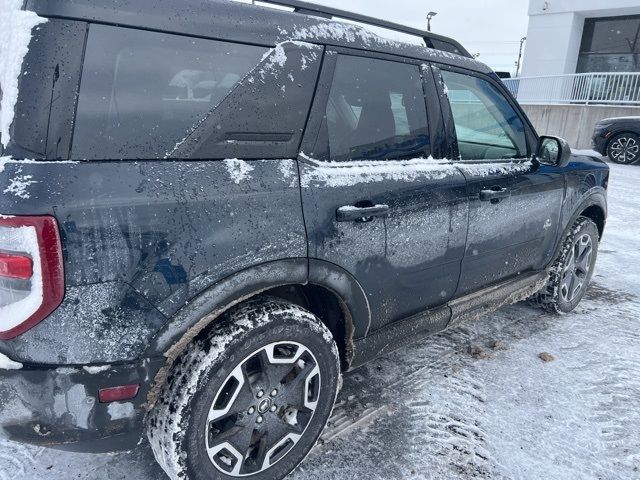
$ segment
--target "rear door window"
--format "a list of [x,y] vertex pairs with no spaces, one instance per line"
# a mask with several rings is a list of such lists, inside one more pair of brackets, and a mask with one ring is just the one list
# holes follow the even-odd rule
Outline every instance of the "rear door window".
[[72,151],[72,158],[89,159],[152,159],[165,157],[207,113],[219,104],[242,78],[258,64],[268,48],[153,32],[91,24],[86,51],[78,103]]
[[415,65],[370,58],[343,55],[338,57],[332,85],[326,109],[326,116],[321,127],[319,142],[315,150],[325,160],[342,161],[368,159],[373,160],[405,159],[429,155],[429,135],[423,85],[419,67]]

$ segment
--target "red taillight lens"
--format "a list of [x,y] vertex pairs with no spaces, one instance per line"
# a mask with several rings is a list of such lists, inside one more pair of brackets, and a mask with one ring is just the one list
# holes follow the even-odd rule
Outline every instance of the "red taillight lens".
[[39,323],[59,306],[64,296],[64,285],[63,262],[60,237],[57,223],[54,217],[46,216],[18,216],[12,217],[0,216],[0,339],[11,339],[23,333]]
[[16,279],[29,280],[33,274],[33,262],[30,257],[18,255],[6,254],[0,252],[0,277],[3,277]]
[[101,403],[106,403],[131,399],[137,396],[139,390],[140,384],[132,384],[128,385],[106,388],[99,390],[99,399]]

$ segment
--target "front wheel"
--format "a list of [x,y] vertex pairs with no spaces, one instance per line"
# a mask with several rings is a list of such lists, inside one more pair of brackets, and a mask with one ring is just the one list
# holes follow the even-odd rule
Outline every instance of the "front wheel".
[[579,217],[565,237],[560,253],[550,269],[549,278],[545,287],[530,299],[531,303],[553,313],[569,313],[577,306],[584,296],[592,277],[596,262],[599,243],[599,232],[595,223],[587,217]]
[[640,160],[640,136],[630,133],[624,133],[616,136],[611,140],[607,148],[607,156],[614,162],[622,164],[632,164]]
[[193,343],[179,360],[148,419],[148,436],[157,460],[172,479],[211,480],[246,478],[253,480],[282,479],[304,459],[319,437],[332,411],[338,387],[340,371],[338,349],[328,329],[311,313],[297,306],[273,298],[249,303],[236,309],[205,337]]

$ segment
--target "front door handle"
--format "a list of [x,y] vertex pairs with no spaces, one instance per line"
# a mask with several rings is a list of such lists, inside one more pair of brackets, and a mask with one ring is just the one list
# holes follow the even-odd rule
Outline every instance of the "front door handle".
[[377,204],[370,206],[364,207],[350,206],[352,205],[339,207],[336,212],[336,220],[339,222],[346,222],[350,221],[361,222],[367,222],[376,217],[387,217],[389,210],[389,206],[385,204]]
[[479,196],[481,201],[488,201],[492,203],[497,203],[501,201],[501,200],[510,196],[510,192],[507,188],[499,187],[493,187],[490,189],[485,189],[481,190]]

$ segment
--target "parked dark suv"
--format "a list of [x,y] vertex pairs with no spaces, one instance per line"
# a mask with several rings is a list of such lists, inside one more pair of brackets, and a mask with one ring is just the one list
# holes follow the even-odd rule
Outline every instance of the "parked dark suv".
[[[10,129],[3,131],[4,156],[0,165],[0,376],[2,383],[0,423],[10,439],[66,449],[95,452],[132,448],[146,435],[160,464],[173,479],[282,478],[309,453],[331,413],[342,374],[381,353],[527,297],[551,312],[569,312],[581,300],[591,277],[606,216],[607,166],[596,158],[572,155],[564,140],[539,136],[498,77],[451,39],[339,11],[289,0],[294,12],[227,1],[176,0],[66,1],[29,0],[10,34],[24,39],[20,26],[35,26],[26,56],[15,68],[16,83],[3,84],[2,119],[12,112]],[[421,36],[427,47],[381,39],[358,25],[330,20],[333,15]]]
[[622,164],[636,164],[640,159],[640,116],[634,117],[622,117],[603,119],[596,124],[592,140],[592,147],[599,153],[604,156],[608,156],[610,160]]

